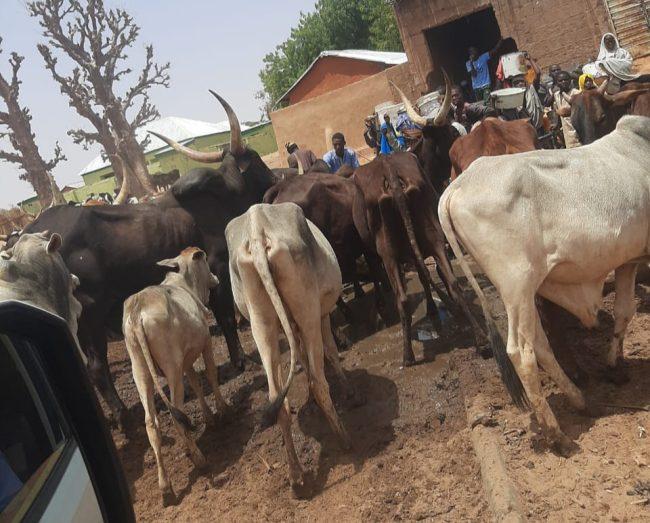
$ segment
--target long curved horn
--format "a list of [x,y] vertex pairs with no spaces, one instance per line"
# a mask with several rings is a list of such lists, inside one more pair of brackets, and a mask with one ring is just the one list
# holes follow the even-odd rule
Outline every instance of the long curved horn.
[[434,119],[428,119],[420,115],[402,91],[391,81],[390,84],[393,86],[400,96],[405,107],[407,114],[412,122],[422,127],[427,125],[440,126],[445,125],[447,118],[447,114],[451,106],[451,82],[445,70],[443,68],[442,70],[445,81],[445,96],[439,111]]
[[420,115],[415,109],[404,93],[390,80],[390,85],[396,90],[402,100],[406,110],[408,116],[413,123],[422,127],[426,126],[428,124],[428,120]]
[[241,128],[237,117],[234,111],[231,107],[222,97],[212,90],[208,91],[217,99],[224,109],[228,117],[230,129],[230,152],[234,155],[242,154],[245,149],[241,134]]
[[445,81],[445,96],[442,105],[437,114],[432,124],[437,127],[442,126],[446,123],[448,114],[451,106],[451,82],[446,72],[443,67],[442,71]]
[[222,150],[211,152],[204,152],[191,149],[173,140],[153,131],[148,131],[148,133],[153,135],[162,140],[175,150],[181,153],[191,159],[203,163],[209,163],[222,162],[224,154]]

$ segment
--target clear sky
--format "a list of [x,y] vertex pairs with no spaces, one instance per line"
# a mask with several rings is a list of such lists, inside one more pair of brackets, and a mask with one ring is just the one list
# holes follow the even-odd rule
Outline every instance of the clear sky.
[[[262,88],[258,76],[264,56],[289,36],[291,27],[296,25],[301,10],[305,12],[313,9],[316,0],[242,0],[238,2],[223,0],[105,0],[106,5],[123,7],[130,13],[141,28],[140,38],[129,54],[129,63],[136,72],[144,61],[144,46],[149,43],[154,44],[154,55],[160,63],[171,62],[171,85],[169,89],[155,87],[150,93],[162,116],[177,116],[215,122],[225,119],[224,112],[208,92],[209,87],[220,93],[233,107],[241,120],[258,120],[260,115],[259,102],[253,95]],[[6,77],[10,75],[9,54],[14,50],[25,57],[20,73],[21,85],[20,102],[30,108],[33,117],[32,125],[39,148],[46,161],[51,158],[55,142],[59,141],[68,160],[59,164],[54,173],[59,186],[79,181],[78,173],[101,151],[97,146],[88,151],[72,143],[66,133],[70,128],[83,127],[90,130],[87,123],[71,108],[46,69],[35,45],[43,40],[38,22],[27,15],[26,0],[0,0],[0,35],[3,39],[0,70]],[[30,184],[18,179],[19,171],[14,165],[0,161],[0,207],[5,208],[34,194]],[[9,148],[7,141],[0,141],[0,148]]]

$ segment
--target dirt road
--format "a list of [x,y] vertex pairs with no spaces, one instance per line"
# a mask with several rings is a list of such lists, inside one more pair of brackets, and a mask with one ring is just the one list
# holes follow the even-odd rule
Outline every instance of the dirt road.
[[[521,499],[524,515],[533,520],[648,520],[650,507],[641,503],[650,487],[649,412],[608,408],[604,417],[594,419],[576,415],[548,379],[543,382],[562,426],[581,448],[567,460],[551,452],[531,427],[528,414],[518,413],[511,405],[499,381],[493,361],[475,358],[469,332],[455,333],[452,337],[413,344],[420,365],[401,370],[401,332],[398,324],[371,333],[347,332],[356,342],[343,354],[343,364],[356,388],[365,395],[365,404],[356,407],[343,401],[336,404],[354,443],[351,452],[342,451],[318,409],[308,398],[304,373],[299,374],[289,395],[294,414],[294,438],[302,464],[312,471],[316,494],[309,500],[295,500],[288,485],[286,460],[279,428],[256,432],[257,415],[266,400],[267,388],[263,369],[255,364],[236,378],[228,374],[223,339],[214,337],[215,354],[222,365],[222,393],[235,410],[231,420],[215,429],[205,430],[195,398],[187,392],[186,411],[199,428],[196,437],[210,464],[207,471],[197,472],[177,441],[166,412],[160,415],[164,437],[164,455],[179,504],[163,509],[152,451],[148,443],[127,355],[122,343],[110,346],[111,369],[120,393],[141,427],[128,440],[119,430],[113,432],[132,492],[139,521],[292,520],[334,521],[389,520],[491,521],[466,418],[464,393],[482,402]],[[648,339],[650,300],[645,286],[637,286],[640,307],[625,345],[632,381],[620,388],[593,377],[587,386],[588,395],[616,404],[650,404],[650,349]],[[589,332],[570,323],[566,331],[589,374],[595,377],[602,368],[611,322],[605,314],[604,328]],[[459,367],[471,366],[476,372],[475,386],[462,390],[458,378]],[[423,306],[415,284],[411,284],[411,298],[419,307],[413,332],[417,336]],[[255,351],[249,330],[240,334],[247,353]],[[355,308],[360,317],[372,309],[369,296]],[[332,377],[333,397],[339,399],[337,384]],[[606,302],[611,310],[611,295]]]

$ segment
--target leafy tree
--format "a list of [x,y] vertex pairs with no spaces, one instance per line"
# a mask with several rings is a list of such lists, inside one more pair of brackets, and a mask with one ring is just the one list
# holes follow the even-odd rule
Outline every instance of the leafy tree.
[[262,101],[264,111],[273,106],[322,51],[330,49],[364,49],[394,51],[402,51],[402,46],[392,6],[387,0],[318,0],[313,13],[301,14],[297,27],[292,28],[289,38],[263,59],[264,67],[259,73],[264,89],[262,96],[258,96]]

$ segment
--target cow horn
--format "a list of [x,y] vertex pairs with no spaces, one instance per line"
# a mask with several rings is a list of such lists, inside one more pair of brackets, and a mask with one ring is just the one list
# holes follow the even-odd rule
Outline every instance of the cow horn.
[[219,95],[215,91],[209,90],[212,95],[217,98],[227,114],[230,128],[230,152],[235,156],[243,153],[245,149],[241,134],[241,128],[237,117],[234,111],[228,103]]
[[203,163],[213,163],[223,161],[224,152],[220,150],[213,152],[204,152],[191,149],[173,140],[153,131],[148,131],[148,133],[153,135],[162,140],[175,150],[181,153],[191,159]]
[[413,123],[421,127],[427,126],[428,122],[426,118],[421,116],[415,109],[404,93],[391,80],[390,84],[397,92],[401,98],[406,110],[408,116]]
[[412,122],[422,127],[427,125],[431,125],[439,127],[445,124],[449,110],[451,106],[451,82],[446,72],[443,68],[442,70],[445,81],[445,96],[441,107],[436,116],[433,120],[428,119],[420,115],[402,91],[392,82],[389,83],[396,89],[404,104],[407,114]]
[[451,106],[451,82],[446,72],[443,67],[442,71],[445,81],[445,96],[442,105],[437,114],[432,124],[437,127],[443,126],[446,123],[448,114]]

